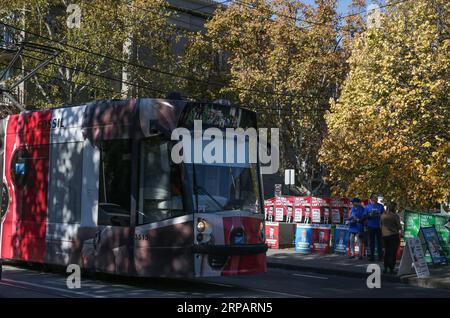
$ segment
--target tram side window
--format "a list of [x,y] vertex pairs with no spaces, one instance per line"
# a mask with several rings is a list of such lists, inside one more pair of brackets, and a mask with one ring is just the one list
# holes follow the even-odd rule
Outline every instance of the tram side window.
[[182,201],[182,193],[180,165],[171,165],[170,160],[169,143],[158,137],[143,140],[141,144],[139,190],[139,196],[138,215],[137,224],[144,224],[162,221],[171,218],[183,215],[184,213]]
[[98,218],[98,225],[129,226],[130,222],[131,173],[131,142],[128,140],[114,140],[102,142],[100,146],[99,193]]

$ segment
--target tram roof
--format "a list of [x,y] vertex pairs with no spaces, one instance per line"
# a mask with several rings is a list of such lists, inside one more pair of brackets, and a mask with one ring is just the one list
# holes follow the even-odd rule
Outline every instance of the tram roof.
[[138,139],[160,134],[170,136],[173,129],[180,127],[193,128],[194,120],[202,120],[203,128],[212,127],[224,128],[251,127],[256,127],[256,113],[237,106],[229,106],[217,103],[202,103],[179,100],[144,98],[120,100],[115,99],[94,101],[86,104],[78,105],[71,105],[47,109],[28,111],[12,116],[11,120],[16,123],[9,128],[10,133],[17,133],[25,128],[29,132],[37,128],[47,130],[53,129],[52,124],[42,123],[54,120],[64,121],[65,127],[77,128],[82,131],[83,136],[94,144],[104,140],[121,139]]

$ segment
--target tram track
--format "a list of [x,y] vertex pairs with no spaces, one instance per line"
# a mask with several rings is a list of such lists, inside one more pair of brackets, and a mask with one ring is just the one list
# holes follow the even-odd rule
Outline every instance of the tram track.
[[[20,283],[14,280],[7,279],[3,279],[0,281],[0,285],[28,291],[29,292],[36,292],[34,293],[42,294],[43,290],[43,288],[38,288],[28,286],[24,286],[22,282]],[[57,297],[69,298],[71,297],[60,293],[49,293],[45,287],[44,289],[46,290],[45,295],[49,295],[47,296],[52,297],[58,296]]]
[[[62,297],[66,298],[77,297],[89,298],[96,297],[135,297],[176,297],[236,297],[236,295],[253,295],[256,297],[287,297],[304,298],[305,296],[273,290],[262,289],[233,284],[218,282],[213,282],[206,279],[175,278],[140,278],[106,275],[101,275],[89,274],[87,279],[82,280],[83,290],[74,290],[65,288],[65,275],[61,272],[52,272],[30,268],[24,265],[20,266],[14,266],[8,265],[4,272],[6,277],[0,282],[1,285],[27,290],[36,293],[41,293],[50,297]],[[28,281],[24,281],[25,278],[10,277],[7,272],[23,271],[23,274],[28,276]],[[36,283],[37,280],[41,280],[46,283]],[[101,289],[102,295],[98,295]],[[15,276],[21,275],[16,273]]]

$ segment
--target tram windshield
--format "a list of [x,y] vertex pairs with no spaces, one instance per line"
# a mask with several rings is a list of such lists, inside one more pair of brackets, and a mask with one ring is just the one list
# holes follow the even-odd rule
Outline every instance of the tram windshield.
[[227,165],[211,164],[198,164],[192,163],[187,165],[187,171],[192,185],[193,201],[195,210],[199,213],[206,213],[232,210],[259,213],[258,206],[258,184],[256,164]]
[[[187,192],[192,194],[193,210],[199,213],[204,213],[224,211],[241,211],[253,213],[260,213],[259,207],[260,192],[256,156],[251,157],[250,153],[256,154],[256,117],[255,113],[239,108],[208,104],[197,104],[189,107],[181,121],[180,126],[188,129],[191,133],[200,129],[205,136],[209,128],[214,128],[214,139],[194,137],[188,138],[188,142],[183,146],[183,150],[189,149],[193,151],[185,151],[183,155],[186,159],[191,159],[186,162],[186,169],[191,189]],[[231,128],[235,133],[239,131],[245,133],[239,137],[227,134]],[[211,146],[215,141],[217,149]],[[228,158],[231,150],[233,158]],[[210,160],[212,156],[219,160]],[[204,156],[211,156],[207,161]],[[215,135],[219,130],[222,134]],[[201,153],[201,160],[197,159]]]

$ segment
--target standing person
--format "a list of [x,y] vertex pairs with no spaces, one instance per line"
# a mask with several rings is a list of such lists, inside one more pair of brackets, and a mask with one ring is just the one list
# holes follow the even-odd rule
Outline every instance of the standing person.
[[383,273],[387,273],[388,269],[393,275],[396,262],[396,256],[397,252],[400,242],[400,234],[401,228],[400,219],[397,213],[397,206],[395,202],[390,202],[387,207],[386,211],[381,215],[381,227],[385,251],[384,264],[384,269]]
[[375,243],[377,247],[378,256],[378,260],[381,261],[382,259],[382,240],[380,219],[381,215],[384,211],[383,205],[377,202],[378,197],[374,192],[370,196],[370,200],[369,204],[365,208],[365,217],[367,218],[367,222],[369,238],[370,252],[370,256],[369,260],[374,262],[375,258]]
[[[371,255],[370,254],[370,247],[369,249],[370,244],[368,228],[368,221],[366,216],[365,214],[362,221],[363,231],[362,235],[364,247],[364,256],[368,257],[366,258],[369,259],[370,259]],[[365,206],[363,205],[362,206],[365,210]]]
[[365,213],[364,209],[361,205],[361,201],[358,197],[351,200],[353,206],[350,211],[350,215],[348,219],[349,224],[349,228],[350,238],[349,236],[350,244],[350,258],[355,258],[355,243],[357,243],[359,248],[359,259],[363,259],[362,242],[363,225],[362,221]]

